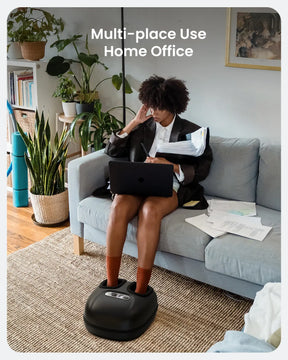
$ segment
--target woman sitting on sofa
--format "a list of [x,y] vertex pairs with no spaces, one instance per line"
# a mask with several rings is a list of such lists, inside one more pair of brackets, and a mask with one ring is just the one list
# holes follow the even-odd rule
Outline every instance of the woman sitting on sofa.
[[[173,164],[174,172],[173,195],[168,197],[125,195],[115,194],[112,204],[107,231],[107,251],[106,255],[107,277],[107,287],[113,287],[117,286],[123,246],[125,241],[128,223],[134,216],[138,215],[137,245],[138,249],[138,266],[135,292],[139,294],[145,294],[150,279],[155,256],[158,245],[162,218],[190,200],[199,200],[197,208],[206,208],[207,204],[203,195],[203,188],[198,184],[208,175],[212,158],[212,152],[209,146],[209,131],[207,135],[206,148],[203,154],[199,157],[187,156],[177,157],[177,161],[162,156],[156,153],[157,145],[163,142],[174,142],[186,140],[186,135],[196,131],[200,126],[181,118],[177,115],[185,111],[189,100],[188,91],[183,81],[173,78],[165,79],[158,76],[152,76],[142,83],[139,92],[139,97],[142,105],[133,120],[116,134],[112,134],[104,152],[113,157],[119,157],[128,156],[130,161],[144,161],[148,163]],[[143,142],[149,154],[147,158],[140,143]]]

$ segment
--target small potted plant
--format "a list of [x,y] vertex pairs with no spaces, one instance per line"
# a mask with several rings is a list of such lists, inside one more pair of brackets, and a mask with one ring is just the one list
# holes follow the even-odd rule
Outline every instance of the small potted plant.
[[63,111],[65,116],[72,116],[76,115],[76,104],[74,100],[76,89],[75,85],[71,78],[67,76],[61,76],[60,74],[59,78],[59,82],[57,87],[54,93],[53,92],[53,97],[60,97],[62,101],[62,105]]
[[[52,44],[51,47],[56,47],[59,53],[69,45],[72,45],[76,53],[76,59],[66,59],[59,55],[51,58],[48,63],[46,70],[49,75],[54,76],[62,75],[69,71],[73,74],[73,78],[76,85],[79,89],[76,98],[75,97],[77,114],[84,112],[93,112],[94,103],[98,98],[98,93],[97,89],[99,85],[105,81],[110,79],[117,90],[119,90],[122,84],[122,76],[121,74],[108,77],[102,80],[95,85],[91,84],[92,75],[95,70],[95,65],[101,65],[106,71],[108,68],[104,63],[99,60],[99,56],[96,54],[91,54],[88,45],[88,36],[86,36],[85,47],[86,52],[80,52],[77,46],[77,42],[83,35],[75,35],[67,39],[59,39]],[[72,63],[80,64],[80,76],[71,68]],[[127,80],[125,78],[125,93],[132,93],[132,90]]]
[[45,53],[45,45],[49,36],[58,34],[58,33],[63,31],[64,25],[62,18],[57,19],[54,15],[45,10],[37,8],[22,7],[24,8],[17,8],[10,13],[8,18],[7,25],[8,36],[11,41],[20,43],[22,55],[24,59],[33,60],[38,60],[44,57]]
[[34,213],[33,218],[36,223],[40,225],[52,225],[60,223],[66,220],[69,216],[68,203],[68,191],[65,187],[65,164],[67,156],[68,139],[69,133],[65,127],[59,137],[57,132],[52,140],[49,123],[44,117],[43,111],[40,118],[37,110],[36,112],[35,127],[35,131],[33,136],[25,134],[18,122],[17,124],[18,130],[26,146],[29,155],[25,154],[25,159],[31,180],[30,197]]

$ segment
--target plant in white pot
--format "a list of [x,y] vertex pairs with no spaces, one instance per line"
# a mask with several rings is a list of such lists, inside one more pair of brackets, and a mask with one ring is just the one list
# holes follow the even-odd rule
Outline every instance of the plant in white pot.
[[59,82],[57,87],[54,93],[53,94],[54,97],[60,97],[62,100],[62,105],[63,111],[65,116],[75,116],[76,114],[76,103],[74,100],[74,98],[76,94],[76,90],[75,85],[72,79],[67,76],[60,75],[59,78]]
[[25,160],[27,165],[31,180],[30,196],[36,223],[43,225],[53,225],[64,221],[69,217],[68,198],[68,191],[65,187],[65,164],[67,156],[67,140],[69,133],[65,127],[59,137],[57,132],[52,141],[49,123],[44,117],[43,111],[40,118],[36,110],[35,131],[33,137],[29,134],[25,134],[18,122],[17,124],[18,130],[27,148],[28,154],[25,154]]

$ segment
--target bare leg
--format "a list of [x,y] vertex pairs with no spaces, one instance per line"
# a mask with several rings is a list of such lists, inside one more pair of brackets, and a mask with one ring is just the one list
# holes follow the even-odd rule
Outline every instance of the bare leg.
[[143,200],[141,197],[130,195],[116,195],[112,203],[110,215],[107,230],[107,256],[121,256],[123,247],[125,240],[127,231],[127,227],[130,220],[136,215],[141,204]]
[[143,200],[141,197],[134,196],[130,195],[116,195],[112,203],[110,215],[107,230],[107,236],[106,240],[107,246],[106,252],[107,278],[107,286],[113,286],[117,285],[122,253],[123,248],[126,237],[128,223],[137,213],[140,206]]
[[[142,275],[136,276],[140,278],[137,282],[136,292],[145,292],[150,278],[149,273],[150,269],[150,276],[153,265],[155,256],[158,245],[162,218],[173,211],[178,207],[178,200],[176,192],[173,191],[173,196],[168,198],[162,197],[149,197],[144,200],[139,211],[139,216],[137,236],[138,254],[138,273],[144,273],[146,278],[144,281]],[[148,283],[142,286],[140,282]]]

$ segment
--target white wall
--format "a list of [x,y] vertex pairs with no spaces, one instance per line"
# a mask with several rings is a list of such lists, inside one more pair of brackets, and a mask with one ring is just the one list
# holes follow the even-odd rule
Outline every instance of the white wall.
[[[124,12],[127,31],[133,31],[147,28],[155,30],[174,30],[178,34],[180,28],[189,28],[193,30],[205,30],[207,34],[206,40],[181,40],[177,35],[177,40],[146,40],[136,46],[134,37],[128,38],[125,42],[125,47],[144,47],[148,49],[155,45],[174,44],[178,47],[192,47],[194,51],[193,57],[156,57],[149,55],[145,57],[126,57],[126,74],[135,89],[134,93],[126,98],[127,104],[136,110],[140,104],[137,98],[137,90],[141,82],[152,74],[160,75],[165,77],[172,76],[185,80],[190,93],[190,102],[186,111],[182,117],[204,126],[209,126],[212,135],[220,135],[230,137],[257,137],[271,141],[280,141],[280,112],[280,71],[244,69],[224,67],[225,49],[226,8],[126,8]],[[62,16],[66,24],[63,36],[79,33],[89,34],[92,27],[96,29],[103,28],[108,30],[120,27],[120,9],[112,8],[59,8],[50,10],[58,16]],[[89,40],[90,48],[97,53],[109,68],[107,72],[99,68],[100,72],[97,76],[99,81],[108,74],[120,73],[121,69],[121,57],[104,57],[104,45],[121,46],[121,40]],[[114,90],[109,83],[99,89],[104,108],[121,104],[121,93]],[[48,58],[57,52],[47,46],[46,54]],[[73,56],[67,52],[65,56]]]

